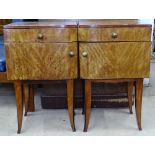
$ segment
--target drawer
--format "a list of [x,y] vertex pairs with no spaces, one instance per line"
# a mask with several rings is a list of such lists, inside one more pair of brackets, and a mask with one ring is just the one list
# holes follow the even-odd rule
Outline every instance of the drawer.
[[100,41],[150,41],[151,39],[151,28],[149,27],[119,27],[117,28],[79,28],[78,35],[79,33],[79,41],[97,42]]
[[40,42],[70,42],[77,41],[77,28],[44,28],[40,29],[4,29],[4,34],[5,42],[14,42],[18,43],[27,42],[31,43]]
[[84,79],[107,79],[128,78],[142,78],[149,77],[150,69],[150,55],[151,51],[150,47],[151,43],[149,42],[111,42],[107,43],[80,43],[80,77]]
[[13,80],[61,80],[72,79],[77,78],[77,43],[43,43],[45,44],[39,43],[27,43],[29,44],[21,43],[6,43],[5,46],[6,50],[7,70],[7,75],[8,79]]

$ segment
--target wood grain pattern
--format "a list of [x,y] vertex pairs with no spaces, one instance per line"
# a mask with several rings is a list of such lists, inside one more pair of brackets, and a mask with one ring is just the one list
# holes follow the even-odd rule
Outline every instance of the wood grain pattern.
[[18,134],[21,133],[22,122],[23,116],[23,105],[22,92],[22,88],[21,81],[16,81],[14,82],[15,88],[16,99],[17,111],[17,116],[18,124],[18,128],[17,132]]
[[[150,67],[150,42],[122,42],[114,43],[111,42],[107,43],[80,43],[80,77],[84,79],[108,79],[127,78],[140,78],[149,77]],[[88,54],[87,58],[82,56],[84,55],[82,55],[85,50]]]
[[115,27],[119,28],[120,27],[129,27],[127,28],[132,27],[130,28],[135,27],[151,27],[151,24],[146,21],[144,23],[144,20],[138,19],[80,19],[79,22],[79,27],[81,28],[85,27],[86,28],[91,28],[89,27],[93,28],[91,27],[96,28]]
[[67,104],[69,117],[72,130],[74,133],[76,130],[74,120],[74,81],[72,80],[67,80]]
[[82,131],[87,132],[89,124],[90,117],[91,111],[91,89],[92,91],[91,86],[91,81],[89,80],[85,80],[85,107],[84,105],[85,110],[84,108],[85,117],[84,130]]
[[[43,29],[43,28],[41,29],[4,29],[4,38],[5,42],[9,42],[22,43],[30,43],[41,42],[45,43],[56,42],[70,42],[77,41],[77,28],[49,28]],[[43,35],[43,38],[41,39],[38,38],[38,35],[41,34]]]
[[77,27],[77,20],[75,19],[50,19],[49,21],[45,21],[29,22],[15,22],[4,26],[5,29],[26,29],[41,28],[63,28],[61,27],[68,28],[73,28]]
[[[53,80],[72,79],[77,78],[77,43],[44,43],[46,44],[38,43],[34,43],[24,44],[20,43],[18,44],[13,43],[11,44],[5,43],[6,52],[7,68],[7,75],[8,79],[13,80]],[[69,56],[69,55],[70,50],[74,52],[74,56]]]
[[[151,41],[151,28],[149,27],[134,27],[130,28],[128,27],[124,28],[119,28],[113,27],[115,28],[79,28],[78,34],[79,36],[79,41],[93,41],[91,42],[98,41]],[[117,38],[113,38],[112,35],[113,32],[117,33]]]
[[142,103],[142,99],[143,85],[143,79],[137,79],[136,84],[136,89],[135,93],[136,99],[135,107],[136,111],[136,115],[138,128],[140,130],[142,130],[141,119],[141,115]]

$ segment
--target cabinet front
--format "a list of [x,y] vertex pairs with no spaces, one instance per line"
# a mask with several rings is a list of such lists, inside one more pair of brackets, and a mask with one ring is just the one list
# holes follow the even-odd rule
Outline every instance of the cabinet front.
[[140,78],[149,77],[150,65],[150,42],[107,42],[103,43],[80,43],[80,77],[84,79],[107,79],[126,78]]
[[7,70],[7,75],[9,80],[59,80],[72,79],[77,77],[77,43],[6,43],[5,46],[6,50]]

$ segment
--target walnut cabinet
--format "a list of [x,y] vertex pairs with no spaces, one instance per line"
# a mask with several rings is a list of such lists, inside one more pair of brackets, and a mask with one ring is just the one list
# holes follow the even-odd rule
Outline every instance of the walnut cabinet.
[[[136,112],[137,122],[139,130],[142,130],[141,123],[141,112],[142,98],[143,78],[149,77],[150,71],[151,35],[151,25],[147,24],[141,24],[140,20],[80,20],[79,23],[78,36],[79,34],[79,46],[80,68],[80,77],[85,80],[85,120],[84,131],[87,131],[88,128],[91,109],[91,83],[96,82],[115,83],[128,82],[128,90],[131,90],[135,82],[136,102]],[[129,107],[132,114],[132,106],[130,103]]]

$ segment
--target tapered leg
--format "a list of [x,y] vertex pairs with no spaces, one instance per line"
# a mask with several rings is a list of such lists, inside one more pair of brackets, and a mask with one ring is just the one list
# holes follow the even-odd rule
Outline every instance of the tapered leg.
[[25,114],[23,115],[27,116],[28,109],[29,101],[29,92],[30,94],[29,89],[29,85],[27,84],[25,84],[23,85],[24,95],[25,109]]
[[142,98],[143,84],[143,79],[137,79],[136,82],[136,97],[135,95],[136,99],[135,107],[136,109],[136,113],[137,123],[139,130],[142,130],[141,123],[141,112],[142,102]]
[[85,121],[84,128],[84,132],[87,132],[88,127],[90,118],[91,106],[91,81],[89,80],[85,80],[85,104],[84,102],[85,106]]
[[129,108],[130,114],[133,114],[132,107],[133,101],[132,103],[132,99],[133,85],[134,85],[133,82],[128,82],[128,96]]
[[74,91],[73,93],[74,81],[72,80],[67,80],[67,98],[68,110],[70,121],[71,126],[72,130],[72,131],[76,131],[75,127],[74,118],[74,106],[73,99]]
[[29,100],[28,104],[29,102],[28,107],[28,112],[34,112],[35,110],[34,97],[34,92],[33,85],[31,84],[29,84]]
[[21,131],[22,124],[23,112],[23,108],[22,93],[22,86],[21,81],[16,81],[14,82],[15,88],[16,99],[17,111],[17,115],[18,125],[18,129],[17,133],[19,134]]

